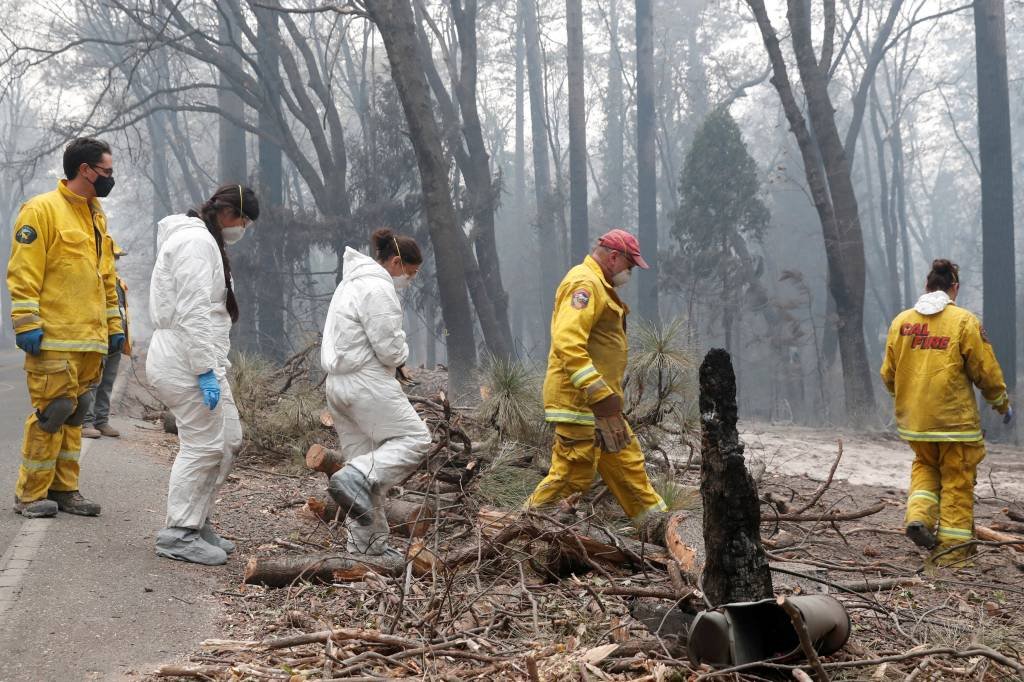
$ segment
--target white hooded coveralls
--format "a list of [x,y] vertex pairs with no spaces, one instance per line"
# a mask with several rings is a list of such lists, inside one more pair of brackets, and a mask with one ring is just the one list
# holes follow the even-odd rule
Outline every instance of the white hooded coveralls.
[[385,545],[388,527],[382,510],[387,490],[401,481],[420,465],[431,443],[431,436],[425,424],[412,407],[395,376],[396,369],[407,361],[409,351],[403,327],[403,313],[392,277],[378,262],[348,247],[344,255],[344,277],[332,297],[324,330],[321,351],[321,365],[327,374],[326,389],[328,403],[339,439],[339,445],[346,462],[364,474],[374,489],[374,521],[369,527],[349,522],[349,550],[379,554]]
[[[168,494],[167,527],[200,529],[210,515],[216,493],[227,477],[242,441],[241,423],[226,376],[230,343],[229,335],[232,322],[226,307],[227,290],[219,246],[201,219],[182,215],[171,215],[158,222],[158,254],[151,278],[149,307],[154,329],[147,356],[146,369],[148,381],[176,419],[179,439],[179,452],[172,466]],[[219,380],[221,396],[215,409],[211,410],[205,405],[198,384],[198,376],[212,369]]]

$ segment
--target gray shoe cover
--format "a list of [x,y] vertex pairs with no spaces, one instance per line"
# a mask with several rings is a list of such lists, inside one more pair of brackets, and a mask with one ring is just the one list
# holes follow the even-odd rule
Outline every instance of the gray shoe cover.
[[230,555],[235,551],[236,547],[235,543],[222,537],[217,534],[208,519],[200,530],[200,537],[205,541],[210,544],[220,548]]
[[207,565],[220,565],[227,562],[227,554],[224,550],[205,541],[197,530],[177,527],[163,528],[157,535],[156,544],[156,554],[160,556],[177,560]]
[[356,521],[361,525],[370,525],[373,521],[371,513],[373,506],[372,486],[370,482],[362,472],[352,466],[348,465],[335,473],[330,477],[328,492],[348,518]]

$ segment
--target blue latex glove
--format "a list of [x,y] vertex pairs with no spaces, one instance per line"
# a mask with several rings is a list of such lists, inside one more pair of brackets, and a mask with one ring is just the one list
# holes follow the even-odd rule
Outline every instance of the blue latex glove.
[[207,407],[211,410],[215,409],[220,399],[220,385],[212,369],[198,376],[198,384],[203,396],[203,400]]
[[31,355],[38,355],[41,350],[41,341],[43,337],[43,330],[38,328],[17,334],[16,335],[16,344],[18,348]]
[[124,333],[117,333],[109,336],[108,349],[108,355],[122,351],[126,338]]
[[1006,413],[1003,416],[1003,421],[1002,419],[1003,424],[1009,424],[1012,420],[1014,416],[1014,412],[1012,406],[1008,406]]

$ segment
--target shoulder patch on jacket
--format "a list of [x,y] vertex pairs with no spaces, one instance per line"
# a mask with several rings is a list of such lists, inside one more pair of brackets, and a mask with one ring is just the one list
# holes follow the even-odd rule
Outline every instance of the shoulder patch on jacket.
[[571,296],[571,304],[573,308],[580,310],[585,309],[588,305],[590,301],[591,295],[589,291],[580,287],[574,291]]
[[24,225],[16,232],[15,239],[18,242],[24,244],[30,244],[36,240],[37,236],[37,232],[32,226]]

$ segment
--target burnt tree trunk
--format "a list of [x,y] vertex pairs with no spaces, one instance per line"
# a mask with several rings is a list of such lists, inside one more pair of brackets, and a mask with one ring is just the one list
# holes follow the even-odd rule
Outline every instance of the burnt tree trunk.
[[587,179],[586,118],[583,24],[582,0],[567,0],[566,6],[567,44],[567,66],[569,97],[570,214],[570,255],[573,263],[582,262],[589,250]]
[[978,110],[978,137],[981,174],[983,287],[983,317],[1012,398],[1016,377],[1016,307],[1012,148],[1007,69],[1005,10],[1003,0],[981,0],[974,4],[977,74]]
[[374,0],[366,3],[367,11],[380,33],[387,52],[391,72],[409,127],[409,134],[417,159],[423,193],[423,202],[437,266],[436,270],[443,318],[445,324],[451,388],[455,396],[461,395],[470,388],[476,363],[476,350],[472,315],[460,247],[459,223],[456,218],[448,176],[449,168],[442,149],[440,129],[434,115],[429,89],[420,55],[412,7],[408,0]]
[[703,575],[703,588],[708,599],[714,605],[771,598],[773,592],[767,557],[761,543],[759,528],[760,522],[759,500],[756,485],[747,470],[737,429],[736,381],[729,354],[721,349],[712,349],[705,357],[699,372],[700,392],[699,401],[702,429],[701,493],[704,511],[703,523],[706,557]]
[[637,132],[638,212],[639,238],[642,251],[646,254],[650,269],[639,273],[639,312],[641,317],[652,323],[659,324],[658,253],[656,147],[656,130],[654,52],[653,0],[636,0],[636,48]]

